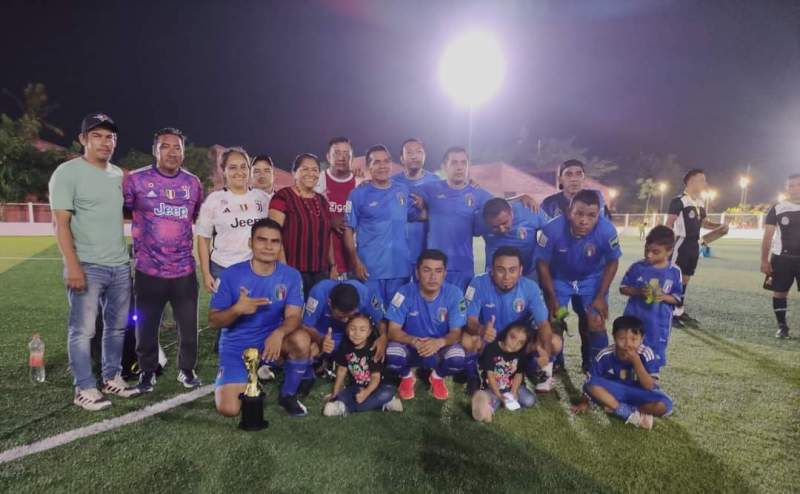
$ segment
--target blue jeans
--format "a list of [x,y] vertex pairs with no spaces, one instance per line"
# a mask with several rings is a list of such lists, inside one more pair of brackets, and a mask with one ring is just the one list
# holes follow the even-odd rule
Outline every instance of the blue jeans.
[[354,384],[349,386],[340,392],[335,398],[344,403],[348,413],[360,412],[378,409],[380,409],[395,396],[397,387],[386,383],[382,383],[360,404],[356,402],[355,396],[362,389]]
[[130,265],[108,266],[86,263],[80,263],[86,278],[86,290],[79,293],[70,289],[66,290],[70,307],[68,326],[68,352],[70,369],[73,375],[75,386],[80,389],[97,388],[97,381],[92,371],[91,349],[91,340],[95,334],[95,324],[99,308],[101,307],[104,327],[102,339],[102,378],[107,381],[122,371],[121,360],[128,318],[131,293]]

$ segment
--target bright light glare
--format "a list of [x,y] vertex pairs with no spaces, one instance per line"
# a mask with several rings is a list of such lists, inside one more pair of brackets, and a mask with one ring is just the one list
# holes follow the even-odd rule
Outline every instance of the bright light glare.
[[750,183],[750,178],[747,176],[741,176],[739,180],[739,187],[743,189],[748,187]]
[[783,193],[779,193],[777,197],[778,201],[778,202],[782,202],[786,200],[787,198],[786,194]]
[[714,189],[710,189],[712,190],[709,190],[709,197],[712,201],[716,199],[718,194],[718,191]]
[[658,188],[661,193],[665,192],[667,190],[668,186],[669,185],[665,182],[661,182],[658,184]]
[[608,191],[609,197],[612,199],[614,199],[618,196],[619,192],[618,190],[614,188],[610,188]]
[[439,79],[445,90],[460,104],[471,106],[479,105],[489,99],[501,87],[505,74],[505,62],[500,44],[488,33],[480,31],[473,31],[465,34],[451,42],[446,48],[440,63],[439,72]]

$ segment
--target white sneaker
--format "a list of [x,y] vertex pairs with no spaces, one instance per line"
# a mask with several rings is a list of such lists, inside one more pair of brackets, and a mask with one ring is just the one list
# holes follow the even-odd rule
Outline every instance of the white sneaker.
[[75,396],[73,402],[76,405],[86,410],[93,411],[98,411],[110,407],[112,404],[100,391],[95,388],[81,390],[76,388]]
[[257,375],[260,380],[265,381],[271,381],[275,379],[275,374],[268,365],[261,365],[257,371]]
[[323,410],[323,415],[327,417],[341,416],[345,416],[347,413],[345,404],[341,401],[335,400],[337,401],[327,402]]
[[552,391],[555,381],[553,377],[547,377],[545,380],[539,383],[535,387],[535,391],[539,393],[546,393]]
[[121,377],[121,374],[117,374],[113,379],[104,382],[101,391],[104,394],[111,394],[122,397],[127,398],[135,397],[141,394],[141,390],[139,390],[137,386],[129,386],[127,382]]
[[389,402],[385,403],[382,407],[383,411],[396,412],[403,412],[403,405],[401,400],[395,395]]
[[638,411],[636,411],[632,414],[631,414],[626,422],[627,424],[631,424],[637,427],[642,428],[646,430],[652,430],[654,420],[652,415],[641,413]]

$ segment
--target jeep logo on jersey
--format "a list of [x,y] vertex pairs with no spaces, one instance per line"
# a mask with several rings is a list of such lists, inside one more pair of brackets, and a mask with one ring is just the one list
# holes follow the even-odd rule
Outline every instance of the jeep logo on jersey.
[[158,207],[153,209],[154,214],[158,216],[169,216],[182,219],[188,218],[188,208],[181,206],[171,206],[167,205],[162,202]]
[[447,308],[443,307],[442,307],[438,309],[437,314],[437,320],[440,322],[446,322],[448,313]]
[[406,199],[405,195],[401,192],[397,192],[396,196],[401,206],[405,206]]
[[473,207],[474,203],[474,198],[472,194],[470,193],[469,193],[464,196],[466,205],[469,207]]
[[520,298],[516,298],[513,302],[513,308],[516,313],[520,313],[524,311],[525,307],[525,303],[524,299]]
[[521,240],[525,240],[527,237],[528,236],[527,231],[524,227],[520,227],[518,230],[518,238]]
[[592,257],[596,254],[597,250],[597,249],[595,245],[591,243],[587,243],[584,247],[584,253],[586,257]]
[[282,301],[286,298],[287,288],[284,284],[280,284],[276,286],[275,291],[275,296],[278,301]]
[[233,221],[230,225],[232,228],[247,227],[251,227],[258,220],[253,218],[246,219],[240,219],[235,217]]

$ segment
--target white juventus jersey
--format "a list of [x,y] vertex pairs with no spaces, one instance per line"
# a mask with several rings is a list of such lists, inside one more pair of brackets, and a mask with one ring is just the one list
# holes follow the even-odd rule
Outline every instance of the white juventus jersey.
[[768,211],[765,223],[776,227],[775,233],[773,239],[771,251],[774,255],[779,255],[800,256],[800,205],[786,200],[776,204]]
[[202,205],[196,224],[196,234],[206,238],[213,238],[211,260],[224,267],[248,260],[251,256],[251,251],[248,245],[252,225],[259,219],[267,217],[269,201],[269,195],[258,189],[252,189],[244,194],[235,194],[228,189],[224,189],[210,194]]

